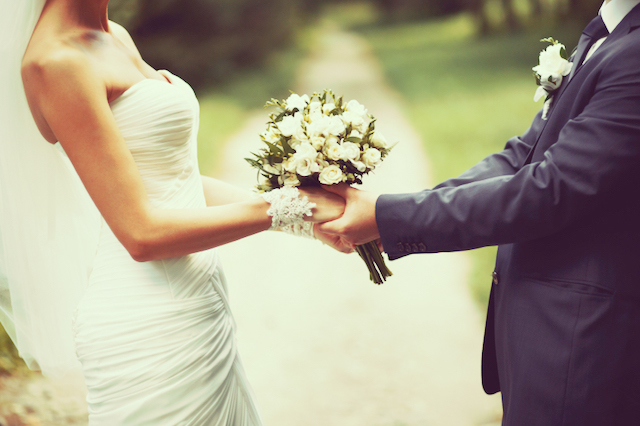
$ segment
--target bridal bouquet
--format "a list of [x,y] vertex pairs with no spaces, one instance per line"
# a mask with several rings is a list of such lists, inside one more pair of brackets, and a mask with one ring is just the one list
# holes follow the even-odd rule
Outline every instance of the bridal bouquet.
[[[392,148],[381,133],[375,130],[375,118],[369,114],[364,106],[354,100],[345,103],[342,96],[337,97],[332,91],[327,90],[310,96],[293,94],[283,101],[272,98],[264,107],[275,107],[275,111],[270,114],[266,130],[260,135],[265,146],[252,155],[256,158],[246,158],[250,165],[258,170],[258,191],[265,192],[285,186],[308,186],[362,183],[362,176],[374,170],[386,156]],[[376,243],[372,242],[355,248],[367,265],[372,282],[380,284],[393,274],[387,267]]]

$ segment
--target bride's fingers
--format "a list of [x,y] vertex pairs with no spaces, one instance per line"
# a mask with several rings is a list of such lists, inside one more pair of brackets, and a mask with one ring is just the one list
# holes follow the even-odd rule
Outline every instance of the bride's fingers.
[[339,196],[323,190],[320,188],[306,188],[300,190],[303,195],[307,196],[310,201],[316,204],[316,207],[312,209],[313,215],[310,217],[305,218],[305,220],[316,222],[322,222],[334,220],[342,216],[345,209],[345,200]]
[[338,251],[344,253],[350,253],[354,251],[354,246],[345,241],[337,235],[329,234],[324,233],[319,230],[319,224],[314,224],[314,234],[316,238],[325,244],[328,245]]

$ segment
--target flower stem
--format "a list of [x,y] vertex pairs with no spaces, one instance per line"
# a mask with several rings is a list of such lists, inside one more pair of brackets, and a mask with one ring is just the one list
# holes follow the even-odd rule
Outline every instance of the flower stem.
[[363,245],[356,246],[356,250],[367,266],[370,273],[370,279],[376,284],[382,284],[392,273],[386,265],[383,257],[376,243],[374,242],[370,242]]

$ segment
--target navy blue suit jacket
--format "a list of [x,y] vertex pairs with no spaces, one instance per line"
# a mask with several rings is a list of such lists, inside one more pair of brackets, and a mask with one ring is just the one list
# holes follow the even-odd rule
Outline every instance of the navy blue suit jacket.
[[488,393],[503,392],[504,425],[563,425],[590,426],[640,424],[640,7],[634,8],[593,55],[556,93],[547,121],[538,114],[524,135],[510,139],[504,150],[486,158],[459,177],[420,193],[380,196],[376,206],[376,218],[385,250],[392,260],[411,253],[465,250],[499,244],[495,281],[490,296],[482,366],[483,386]]

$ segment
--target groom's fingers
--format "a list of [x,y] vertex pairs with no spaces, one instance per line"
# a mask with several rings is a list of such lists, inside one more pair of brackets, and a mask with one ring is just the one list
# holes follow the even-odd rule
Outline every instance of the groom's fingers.
[[321,223],[319,223],[316,225],[321,232],[327,234],[333,234],[331,235],[339,234],[338,230],[336,229],[335,222],[337,222],[341,220],[339,219],[335,219],[337,220]]

